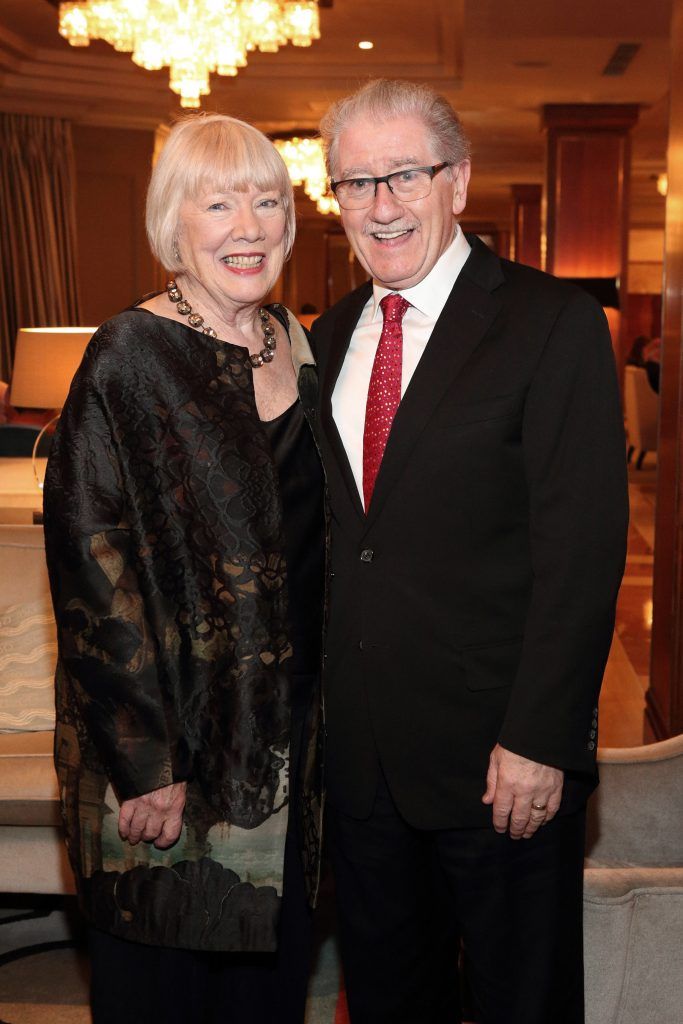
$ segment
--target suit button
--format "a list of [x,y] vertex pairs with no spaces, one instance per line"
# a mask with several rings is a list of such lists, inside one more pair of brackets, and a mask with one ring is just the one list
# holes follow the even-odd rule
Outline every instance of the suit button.
[[374,551],[370,548],[366,548],[361,551],[360,556],[360,560],[364,562],[372,562],[374,555]]
[[588,750],[592,752],[595,748],[595,743],[592,739],[588,744]]
[[597,729],[598,723],[597,718],[593,718],[592,723],[591,722],[592,726],[593,729]]
[[595,739],[596,735],[596,730],[591,728],[590,735],[591,740]]

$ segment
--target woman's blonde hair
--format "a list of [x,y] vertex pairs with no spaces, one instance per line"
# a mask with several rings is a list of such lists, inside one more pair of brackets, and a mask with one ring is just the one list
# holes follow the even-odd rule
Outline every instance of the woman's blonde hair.
[[178,233],[180,209],[184,201],[196,199],[203,191],[245,191],[250,187],[264,191],[278,191],[282,199],[285,216],[285,259],[290,255],[295,235],[295,211],[292,186],[286,166],[270,140],[251,124],[222,114],[193,114],[181,119],[172,129],[153,170],[147,194],[146,226],[149,243],[153,254],[169,273],[176,273],[184,269],[178,249]]

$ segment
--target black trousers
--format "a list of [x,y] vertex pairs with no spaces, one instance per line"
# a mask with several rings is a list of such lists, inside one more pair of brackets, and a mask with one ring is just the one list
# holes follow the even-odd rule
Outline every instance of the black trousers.
[[513,840],[488,828],[424,831],[413,828],[401,818],[382,779],[372,814],[367,820],[352,819],[330,808],[328,822],[337,898],[341,945],[351,1024],[457,1024],[460,1018],[457,984],[458,938],[464,941],[468,980],[480,1024],[583,1024],[582,879],[585,816],[583,812],[554,819],[529,840]]

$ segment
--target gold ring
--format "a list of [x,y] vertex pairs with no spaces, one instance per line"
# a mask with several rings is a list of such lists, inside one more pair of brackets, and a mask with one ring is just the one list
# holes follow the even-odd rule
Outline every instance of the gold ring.
[[538,811],[544,811],[547,809],[547,805],[539,805],[535,803],[532,803],[532,809]]

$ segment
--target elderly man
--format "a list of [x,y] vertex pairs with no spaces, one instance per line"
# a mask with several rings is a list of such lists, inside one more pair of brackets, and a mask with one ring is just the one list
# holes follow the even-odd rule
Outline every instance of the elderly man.
[[357,258],[372,278],[320,317],[313,327],[321,377],[321,437],[332,511],[330,600],[325,682],[329,816],[348,1000],[352,1024],[444,1024],[458,1020],[455,974],[458,936],[463,937],[473,994],[482,1024],[571,1024],[582,1021],[581,884],[585,800],[596,782],[597,704],[624,558],[627,506],[622,425],[609,332],[602,311],[583,290],[497,257],[475,237],[466,238],[456,221],[465,207],[470,170],[467,141],[451,105],[424,86],[379,80],[332,106],[320,125],[343,224]]

